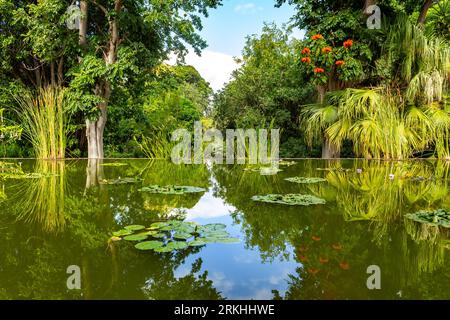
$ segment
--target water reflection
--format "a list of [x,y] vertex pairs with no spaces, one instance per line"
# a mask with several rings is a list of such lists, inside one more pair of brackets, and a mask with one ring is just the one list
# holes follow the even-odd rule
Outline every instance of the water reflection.
[[[0,298],[75,299],[125,298],[144,299],[210,299],[233,298],[253,299],[434,298],[450,298],[450,268],[448,256],[448,230],[419,224],[404,218],[404,214],[421,210],[450,209],[448,189],[449,163],[439,162],[314,161],[300,161],[274,176],[262,176],[241,166],[179,166],[163,161],[123,160],[123,167],[105,166],[100,162],[79,160],[63,162],[23,161],[22,171],[40,173],[33,179],[0,178],[0,199],[1,213],[0,254]],[[213,244],[168,254],[136,251],[129,242],[107,243],[112,232],[132,223],[146,225],[168,218],[184,219],[203,223],[225,223],[230,234],[240,238],[242,243],[234,245]],[[308,193],[326,199],[328,204],[322,206],[294,207],[252,202],[250,197],[270,193]],[[175,196],[143,193],[138,191],[141,185],[190,185],[208,189],[205,193]],[[382,291],[371,291],[366,288],[367,267],[376,264],[382,269]],[[68,291],[66,270],[69,265],[79,265],[82,271],[82,291]],[[328,182],[316,184],[294,184],[283,179],[294,176],[323,177]],[[120,178],[139,178],[142,182],[129,184],[105,185],[102,180]]]

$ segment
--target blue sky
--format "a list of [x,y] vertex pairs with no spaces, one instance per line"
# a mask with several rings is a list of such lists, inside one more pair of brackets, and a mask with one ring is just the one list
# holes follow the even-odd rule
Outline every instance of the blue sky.
[[[232,71],[238,67],[233,58],[240,56],[245,43],[246,36],[254,34],[260,34],[265,21],[266,22],[274,22],[279,26],[288,22],[294,13],[294,8],[288,5],[284,5],[280,8],[274,8],[275,0],[224,0],[223,5],[216,9],[210,11],[209,17],[203,20],[203,24],[204,28],[201,32],[202,37],[208,42],[208,48],[204,50],[201,57],[196,56],[192,51],[186,58],[186,63],[194,66],[200,73],[211,85],[215,91],[220,90],[229,79]],[[301,37],[302,33],[298,30],[293,33],[293,37]]]
[[263,26],[263,22],[274,22],[278,25],[288,22],[294,13],[293,7],[288,5],[284,5],[280,8],[274,8],[275,0],[224,0],[223,5],[217,9],[210,11],[210,17],[204,20],[204,28],[201,34],[208,42],[210,50],[227,54],[234,56],[240,55],[242,49],[245,43],[246,35],[259,34]]

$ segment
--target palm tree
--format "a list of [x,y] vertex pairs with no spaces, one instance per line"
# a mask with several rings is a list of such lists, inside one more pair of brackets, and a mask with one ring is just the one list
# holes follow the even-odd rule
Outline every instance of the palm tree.
[[389,71],[389,78],[380,78],[379,86],[366,88],[350,88],[339,91],[329,92],[322,103],[307,106],[302,114],[302,121],[309,145],[325,134],[330,143],[340,150],[345,140],[353,141],[354,154],[368,158],[403,159],[420,152],[432,151],[440,158],[450,158],[449,140],[450,136],[450,111],[447,98],[450,61],[450,49],[447,43],[435,36],[426,35],[422,28],[411,24],[407,19],[402,18],[392,26],[385,45],[383,57],[377,62],[378,68]]

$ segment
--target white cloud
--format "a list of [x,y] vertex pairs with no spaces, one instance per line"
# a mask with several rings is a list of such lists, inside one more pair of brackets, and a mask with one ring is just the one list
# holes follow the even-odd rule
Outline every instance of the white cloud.
[[[229,55],[209,50],[204,50],[201,56],[199,56],[193,52],[189,52],[185,58],[186,64],[191,65],[196,68],[203,78],[209,83],[215,92],[223,88],[224,84],[228,82],[230,79],[232,72],[240,66],[235,62],[233,57]],[[176,63],[176,57],[174,56],[168,61],[172,65]]]
[[238,13],[245,14],[253,14],[259,11],[261,11],[264,9],[260,6],[258,6],[253,3],[247,3],[243,4],[240,4],[236,6],[235,5],[234,11]]

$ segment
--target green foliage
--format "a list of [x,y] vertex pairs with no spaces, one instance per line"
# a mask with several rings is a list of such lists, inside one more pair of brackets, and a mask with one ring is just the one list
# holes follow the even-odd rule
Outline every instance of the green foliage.
[[296,205],[307,206],[321,204],[325,204],[326,202],[325,200],[311,195],[297,194],[287,194],[283,195],[277,194],[270,194],[262,196],[253,196],[252,199],[254,201],[259,201],[269,203],[288,205]]
[[[126,227],[122,230],[113,233],[114,237],[109,240],[111,242],[119,241],[122,239],[128,241],[138,241],[134,248],[144,251],[153,251],[161,253],[169,253],[173,251],[185,249],[189,247],[194,247],[203,246],[209,243],[235,243],[239,242],[239,238],[232,238],[225,229],[227,225],[221,224],[212,224],[200,225],[194,222],[190,222],[175,220],[160,222],[155,222],[148,228],[149,232],[142,232],[143,226],[131,229]],[[161,240],[155,240],[140,242],[150,237]],[[131,231],[138,232],[130,235]],[[118,239],[113,238],[118,236]]]
[[140,189],[139,191],[144,192],[163,194],[169,194],[178,195],[188,193],[196,193],[203,192],[207,191],[203,188],[194,187],[190,186],[163,186],[154,185],[150,186],[147,186]]
[[450,228],[450,213],[443,209],[440,209],[433,212],[427,211],[421,211],[411,214],[407,214],[406,217],[420,223],[422,223],[433,226],[448,228]]
[[24,135],[30,141],[33,146],[35,157],[41,159],[63,159],[65,156],[66,143],[68,132],[66,125],[67,119],[66,107],[64,97],[64,89],[57,87],[48,87],[35,92],[30,92],[23,96],[15,96],[20,109],[17,111],[24,127]]
[[[215,96],[213,116],[216,125],[219,129],[234,128],[283,128],[281,144],[285,143],[288,137],[298,135],[298,124],[296,120],[299,114],[299,106],[313,94],[313,88],[307,84],[305,77],[298,68],[298,58],[301,44],[296,40],[289,40],[290,33],[273,25],[265,25],[261,37],[255,36],[248,37],[244,50],[240,68],[233,73],[232,79],[225,88]],[[301,148],[291,149],[285,148],[282,144],[281,154],[298,150],[299,152],[291,155],[296,157],[307,156],[307,150]]]

